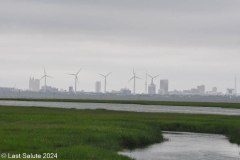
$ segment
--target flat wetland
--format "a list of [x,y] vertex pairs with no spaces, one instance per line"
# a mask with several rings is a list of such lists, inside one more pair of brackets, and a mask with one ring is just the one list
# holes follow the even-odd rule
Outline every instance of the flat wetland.
[[164,141],[161,131],[177,131],[203,133],[209,133],[226,135],[232,143],[240,144],[240,116],[214,115],[192,114],[168,113],[149,113],[117,111],[112,111],[100,109],[92,110],[65,109],[59,108],[31,107],[5,106],[0,106],[0,153],[8,153],[12,154],[27,153],[39,154],[44,153],[58,153],[58,159],[131,159],[128,157],[120,155],[116,152],[126,149],[131,149],[139,147],[144,147],[150,144],[158,143]]

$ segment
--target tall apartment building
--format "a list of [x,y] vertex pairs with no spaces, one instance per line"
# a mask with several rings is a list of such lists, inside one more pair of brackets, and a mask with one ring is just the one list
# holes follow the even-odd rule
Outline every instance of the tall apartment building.
[[203,94],[205,93],[205,85],[200,85],[202,86],[197,86],[198,93]]
[[70,86],[69,89],[69,93],[73,93],[74,92],[73,87],[74,86]]
[[40,80],[38,79],[34,79],[34,76],[32,79],[30,76],[29,85],[29,90],[32,91],[36,91],[36,92],[40,90]]
[[148,94],[152,94],[150,95],[156,94],[156,85],[152,83],[148,86]]
[[95,86],[95,92],[97,93],[101,93],[101,82],[100,81],[96,81]]
[[163,79],[161,80],[160,81],[160,86],[159,93],[162,92],[160,93],[167,94],[168,93],[168,89],[169,81],[167,79]]

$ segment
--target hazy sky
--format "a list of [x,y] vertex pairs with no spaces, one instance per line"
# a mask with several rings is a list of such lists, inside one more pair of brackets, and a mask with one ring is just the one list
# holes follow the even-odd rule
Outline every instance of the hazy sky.
[[169,79],[170,90],[180,90],[193,88],[202,84],[206,85],[206,89],[210,90],[215,86],[225,94],[226,88],[233,88],[235,74],[240,78],[240,0],[128,0],[115,1],[111,0],[40,0],[0,0],[0,86],[14,87],[15,83],[18,88],[28,89],[29,77],[42,78],[44,66],[48,75],[55,78],[47,80],[48,85],[65,89],[74,84],[74,78],[66,74],[74,73],[83,68],[79,75],[80,83],[77,90],[94,91],[96,81],[105,79],[96,73],[106,74],[113,70],[113,72],[108,78],[107,91],[120,89],[126,87],[132,90],[133,82],[126,83],[132,76],[132,69],[135,68],[136,74],[144,80],[138,80],[136,92],[140,93],[144,92],[145,74],[146,69],[150,75],[161,75],[153,81],[159,89],[159,79]]

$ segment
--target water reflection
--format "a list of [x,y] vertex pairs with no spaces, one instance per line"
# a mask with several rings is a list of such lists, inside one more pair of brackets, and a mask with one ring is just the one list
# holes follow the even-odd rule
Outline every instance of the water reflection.
[[136,149],[131,151],[127,150],[118,153],[137,159],[135,160],[195,160],[240,160],[240,147],[235,144],[231,144],[225,136],[221,135],[207,134],[192,133],[180,132],[182,133],[174,132],[166,132],[163,134],[165,138],[170,139],[167,141],[159,144],[155,144],[143,149]]

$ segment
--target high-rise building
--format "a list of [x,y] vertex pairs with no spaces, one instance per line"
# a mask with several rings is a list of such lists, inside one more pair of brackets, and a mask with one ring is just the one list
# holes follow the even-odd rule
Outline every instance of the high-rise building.
[[35,79],[30,77],[29,84],[29,90],[32,91],[39,91],[40,89],[40,80],[39,79]]
[[101,93],[101,82],[100,81],[96,81],[95,86],[95,92],[97,93]]
[[160,81],[160,87],[159,92],[160,90],[163,94],[167,94],[168,93],[168,89],[169,81],[167,79],[163,79],[161,80]]
[[235,75],[235,81],[234,90],[236,96],[237,94],[237,77]]
[[69,89],[69,93],[73,93],[74,91],[73,90],[73,86],[70,86]]
[[200,85],[202,86],[197,86],[198,93],[200,94],[204,94],[205,92],[205,85]]
[[152,83],[148,86],[148,94],[156,94],[156,85]]

